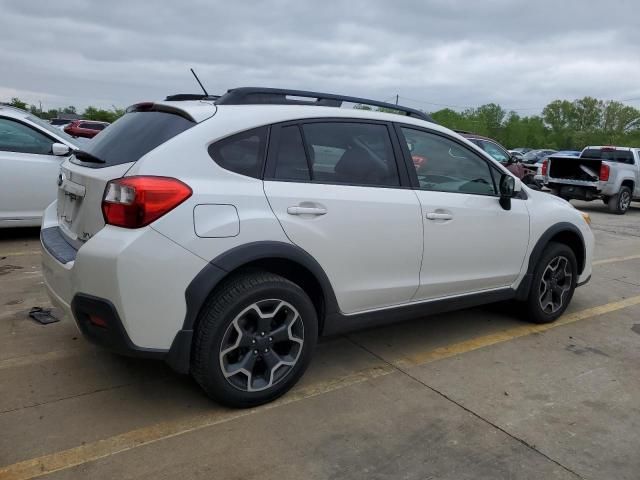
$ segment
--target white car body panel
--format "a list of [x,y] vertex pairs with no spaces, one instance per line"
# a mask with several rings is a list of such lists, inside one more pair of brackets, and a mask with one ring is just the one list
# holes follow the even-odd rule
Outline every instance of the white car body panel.
[[[500,206],[496,197],[469,194],[431,191],[415,191],[421,203],[424,220],[424,254],[420,278],[420,287],[415,298],[422,300],[511,286],[520,274],[529,240],[529,215],[525,200],[513,199],[511,210],[505,210]],[[441,213],[451,215],[451,220],[427,220],[428,213]]]
[[[42,212],[56,197],[57,188],[56,183],[58,176],[60,165],[68,156],[58,156],[51,154],[22,153],[3,150],[0,145],[0,214],[0,228],[9,227],[17,227],[40,226],[42,219]],[[73,149],[78,149],[77,145],[66,138],[61,134],[57,134],[55,128],[47,129],[30,120],[31,115],[27,112],[9,107],[0,107],[0,118],[18,122],[50,138],[52,142],[62,143]]]
[[[347,314],[379,307],[402,304],[410,301],[418,288],[420,265],[422,254],[422,226],[420,206],[413,191],[405,189],[268,181],[264,181],[265,192],[273,209],[289,239],[313,256],[324,269],[333,286],[341,311]],[[317,208],[326,210],[326,214],[318,215],[303,214],[293,215],[287,212],[290,207]]]
[[[364,110],[282,105],[222,105],[217,107],[209,102],[161,102],[164,106],[186,110],[201,122],[142,156],[137,162],[102,168],[88,168],[66,160],[62,169],[65,178],[86,189],[84,198],[71,201],[61,188],[58,201],[47,208],[42,228],[58,227],[77,249],[77,258],[63,266],[43,247],[44,279],[52,299],[71,315],[69,304],[78,292],[108,299],[113,303],[132,342],[138,347],[167,350],[182,325],[187,307],[184,293],[194,278],[216,258],[233,249],[256,242],[276,242],[299,246],[318,262],[329,279],[342,314],[349,315],[503,288],[517,289],[526,274],[531,252],[542,234],[558,223],[568,223],[581,230],[586,250],[585,267],[578,281],[583,282],[591,275],[593,235],[579,212],[562,200],[523,187],[527,200],[513,199],[511,211],[501,209],[498,197],[389,188],[269,181],[248,177],[223,169],[208,155],[207,147],[221,138],[259,126],[298,119],[335,117],[384,120],[414,125],[455,138],[491,162],[499,170],[509,175],[507,170],[470,142],[446,128],[415,118]],[[108,180],[135,175],[175,177],[191,187],[194,195],[147,227],[132,230],[104,225],[100,204]],[[289,207],[324,207],[327,213],[317,216],[289,214]],[[440,209],[451,211],[454,220],[442,223],[425,219],[426,213]]]
[[[174,285],[186,285],[205,267],[207,263],[149,227],[132,230],[107,225],[79,250],[75,261],[63,265],[45,251],[43,257],[43,272],[47,289],[54,304],[73,319],[70,305],[74,295],[81,293],[108,299],[113,303],[132,342],[140,348],[168,349],[177,331],[181,328],[186,310],[183,290],[177,289]],[[45,210],[43,228],[56,224],[56,201]]]

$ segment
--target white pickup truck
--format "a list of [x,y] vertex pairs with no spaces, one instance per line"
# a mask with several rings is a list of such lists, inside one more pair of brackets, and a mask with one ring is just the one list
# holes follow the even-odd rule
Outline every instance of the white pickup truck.
[[608,207],[610,212],[618,214],[625,214],[633,200],[640,200],[640,148],[635,148],[608,146],[587,146],[578,158],[573,157],[551,156],[543,163],[542,172],[544,183],[553,193],[567,200],[576,199],[589,201],[600,198]]

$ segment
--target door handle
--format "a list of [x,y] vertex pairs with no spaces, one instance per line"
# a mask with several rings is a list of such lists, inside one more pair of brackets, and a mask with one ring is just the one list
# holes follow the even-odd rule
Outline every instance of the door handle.
[[441,213],[431,212],[426,214],[426,218],[430,220],[452,220],[453,216],[452,214],[448,213]]
[[309,207],[295,206],[291,206],[287,208],[287,213],[291,215],[314,215],[319,216],[327,214],[327,209],[322,207]]

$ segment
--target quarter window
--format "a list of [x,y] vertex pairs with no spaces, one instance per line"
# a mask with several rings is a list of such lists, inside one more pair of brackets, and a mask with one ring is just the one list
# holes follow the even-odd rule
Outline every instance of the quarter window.
[[412,157],[421,190],[490,195],[496,195],[496,189],[488,162],[470,150],[445,137],[438,135],[408,128],[401,128],[405,140]]
[[214,161],[223,168],[239,174],[257,178],[261,178],[263,160],[265,152],[267,137],[267,127],[261,127],[247,131],[228,137],[209,146],[208,152]]
[[4,151],[22,153],[39,154],[44,155],[51,154],[53,141],[48,137],[41,133],[21,123],[5,118],[0,118],[0,151]]

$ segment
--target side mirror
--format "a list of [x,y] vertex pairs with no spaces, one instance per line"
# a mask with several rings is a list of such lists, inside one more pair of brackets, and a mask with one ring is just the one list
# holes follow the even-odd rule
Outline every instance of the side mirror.
[[68,155],[71,151],[70,147],[64,144],[60,143],[53,143],[52,146],[52,154],[56,156],[64,156]]
[[511,210],[511,199],[515,193],[521,190],[521,182],[517,179],[512,176],[504,173],[501,177],[499,185],[500,194],[500,198],[499,202],[503,209],[507,210]]

